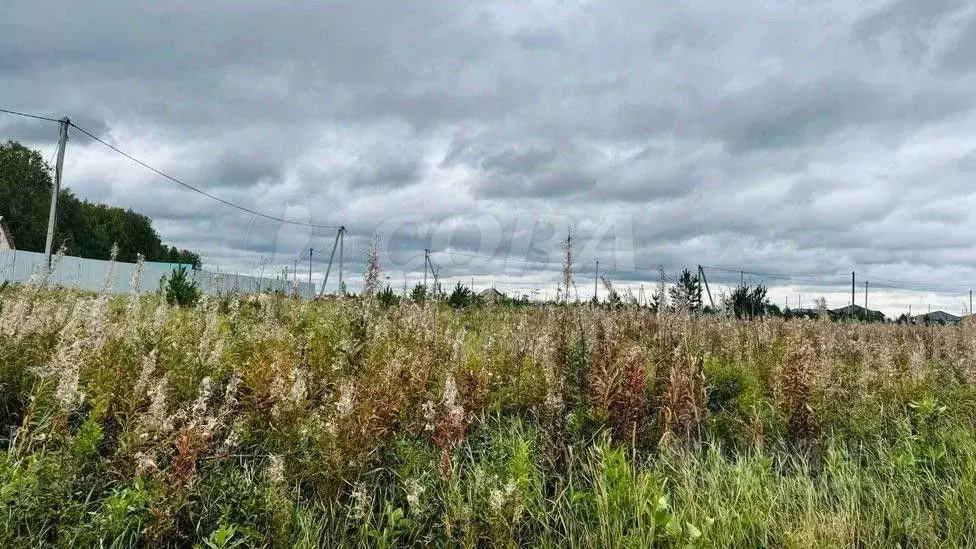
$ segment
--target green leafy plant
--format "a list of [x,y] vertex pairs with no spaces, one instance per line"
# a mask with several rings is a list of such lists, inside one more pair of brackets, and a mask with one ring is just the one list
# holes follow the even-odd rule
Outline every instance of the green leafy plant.
[[377,294],[378,301],[383,308],[388,308],[396,306],[400,300],[400,296],[397,296],[388,284],[384,289]]
[[166,300],[171,305],[177,305],[183,307],[194,307],[200,298],[201,293],[196,282],[189,279],[187,273],[185,266],[181,265],[173,271],[166,284]]
[[411,291],[410,296],[411,301],[418,303],[422,303],[426,300],[427,296],[427,288],[425,285],[417,283]]
[[452,308],[457,309],[465,308],[470,306],[474,303],[475,297],[471,289],[470,289],[458,282],[448,299],[448,303]]

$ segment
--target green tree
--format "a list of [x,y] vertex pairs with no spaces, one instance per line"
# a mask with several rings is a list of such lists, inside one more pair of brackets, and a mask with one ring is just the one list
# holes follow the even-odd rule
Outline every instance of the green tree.
[[700,312],[702,305],[702,286],[699,277],[691,274],[690,270],[684,269],[677,281],[669,290],[670,300],[675,309],[693,312]]
[[726,310],[730,311],[737,319],[741,319],[745,318],[750,319],[763,316],[768,313],[770,304],[767,294],[767,288],[762,284],[754,286],[744,285],[740,285],[733,289],[730,295],[725,298],[725,304]]
[[174,270],[166,285],[166,299],[169,304],[184,307],[194,307],[199,300],[201,293],[196,282],[191,280],[187,277],[186,268],[181,266]]
[[[148,217],[133,211],[78,199],[70,189],[62,189],[59,194],[55,241],[56,247],[64,242],[69,255],[95,259],[109,259],[113,244],[119,245],[119,261],[134,262],[140,253],[149,261],[154,261],[186,264],[201,268],[200,256],[192,252],[164,245]],[[13,141],[0,145],[0,215],[4,216],[12,231],[15,244],[19,249],[42,252],[45,243],[52,188],[52,169],[38,152]]]
[[471,289],[470,289],[458,282],[448,299],[448,304],[453,308],[458,309],[468,307],[474,303],[474,295]]
[[47,221],[53,184],[50,167],[38,151],[31,149],[12,140],[0,145],[0,213],[6,220],[13,235],[15,245],[21,249],[37,251],[43,250],[46,238]]
[[427,287],[424,285],[419,283],[415,285],[410,294],[410,299],[417,303],[422,303],[426,300],[427,294]]

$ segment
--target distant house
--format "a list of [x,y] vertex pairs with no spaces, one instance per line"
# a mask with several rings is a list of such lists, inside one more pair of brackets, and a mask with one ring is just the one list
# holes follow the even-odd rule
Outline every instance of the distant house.
[[[884,322],[885,316],[882,312],[868,309],[858,305],[853,305],[853,316],[856,320],[876,322]],[[850,305],[841,308],[835,309],[829,311],[831,318],[840,319],[850,318],[852,315],[852,306]]]
[[790,309],[790,313],[795,317],[802,318],[808,318],[815,319],[819,317],[819,312],[817,309],[805,308],[797,308],[795,309]]
[[3,216],[0,216],[0,250],[16,250],[12,234],[8,224]]
[[912,317],[912,322],[916,324],[953,324],[962,320],[962,318],[940,310],[925,314]]
[[496,303],[504,299],[504,294],[493,288],[489,288],[481,291],[478,295],[481,300],[486,303]]

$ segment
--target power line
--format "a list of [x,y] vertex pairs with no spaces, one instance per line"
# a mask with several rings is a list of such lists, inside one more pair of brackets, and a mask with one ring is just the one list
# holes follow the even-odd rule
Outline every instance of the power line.
[[216,196],[167,174],[140,160],[112,145],[73,123],[70,123],[72,127],[117,153],[164,178],[165,178],[186,188],[223,204],[254,215],[282,223],[313,228],[336,229],[341,225],[319,225],[293,221],[263,213],[226,200]]
[[[561,261],[547,261],[539,259],[522,258],[514,258],[510,256],[492,255],[479,254],[470,252],[461,252],[446,250],[441,250],[437,251],[431,251],[432,254],[443,254],[453,256],[494,261],[502,261],[508,263],[517,263],[525,265],[531,264],[549,266],[561,268]],[[596,260],[589,260],[585,261],[574,261],[574,265],[585,265],[593,262]]]
[[776,273],[760,272],[714,266],[702,265],[703,268],[723,272],[735,274],[742,274],[772,278],[788,279],[799,278],[831,278],[846,277],[846,275],[837,273],[797,273],[793,274],[787,273]]
[[34,119],[52,122],[57,123],[61,121],[53,118],[37,115],[25,113],[8,109],[0,108],[0,112],[13,115]]
[[871,277],[865,277],[872,282],[877,281],[883,284],[890,285],[922,286],[928,288],[941,288],[945,290],[967,290],[973,286],[969,284],[937,283],[933,282],[917,282]]

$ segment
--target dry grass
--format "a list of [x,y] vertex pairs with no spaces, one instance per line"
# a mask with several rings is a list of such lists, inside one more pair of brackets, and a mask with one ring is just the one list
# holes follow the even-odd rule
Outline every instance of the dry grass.
[[333,546],[338,545],[732,546],[972,545],[976,502],[976,328],[836,324],[808,321],[735,322],[724,318],[659,315],[626,307],[614,311],[567,305],[516,308],[494,307],[457,311],[432,303],[378,307],[371,299],[306,302],[274,295],[204,300],[196,309],[170,308],[163,299],[80,294],[37,284],[3,291],[0,321],[0,412],[7,451],[0,459],[0,534],[6,546],[81,545]]

